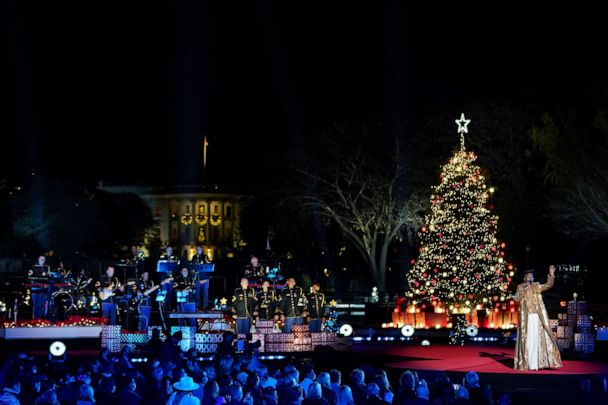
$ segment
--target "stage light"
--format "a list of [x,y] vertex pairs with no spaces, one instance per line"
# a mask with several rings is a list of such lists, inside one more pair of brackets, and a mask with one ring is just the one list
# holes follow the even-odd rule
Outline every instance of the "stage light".
[[51,344],[49,348],[49,352],[54,356],[59,357],[64,355],[66,351],[66,347],[64,343],[60,341],[56,341]]
[[475,325],[471,324],[466,327],[466,332],[467,336],[472,337],[473,337],[477,336],[478,332],[478,327]]
[[283,355],[266,355],[264,356],[260,356],[259,359],[262,360],[284,360],[286,357]]
[[351,336],[353,332],[354,331],[352,326],[349,324],[344,324],[340,327],[339,332],[339,333],[346,337]]
[[430,346],[430,342],[428,340],[424,340],[421,342],[421,346]]
[[410,337],[414,335],[415,331],[415,330],[410,324],[403,326],[401,329],[401,334],[406,337]]

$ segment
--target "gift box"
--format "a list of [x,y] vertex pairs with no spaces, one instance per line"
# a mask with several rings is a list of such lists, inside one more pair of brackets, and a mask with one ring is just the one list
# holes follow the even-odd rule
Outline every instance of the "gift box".
[[122,348],[122,344],[120,340],[121,339],[112,339],[102,338],[101,345],[101,347],[107,349],[112,353],[116,353],[120,352]]
[[196,327],[192,326],[172,326],[170,331],[171,335],[179,331],[182,335],[182,339],[194,339],[195,337],[196,331]]
[[591,317],[588,315],[578,315],[577,322],[577,326],[581,327],[582,326],[591,326]]
[[573,327],[569,326],[558,326],[557,329],[557,337],[560,338],[572,338],[573,336],[574,330],[573,332]]
[[564,350],[568,350],[572,349],[573,345],[573,339],[571,338],[558,338],[557,341],[557,345],[559,350],[563,351]]
[[111,339],[120,339],[121,331],[121,326],[119,325],[103,325],[102,328],[101,336],[102,338]]
[[575,351],[581,353],[593,353],[594,351],[594,345],[593,343],[583,344],[576,344],[575,342]]
[[217,344],[205,343],[196,343],[195,345],[195,349],[200,353],[207,354],[211,353],[215,353],[217,350],[218,345]]
[[143,333],[122,333],[120,339],[121,343],[138,345],[147,344],[148,340],[148,335]]
[[593,334],[587,333],[575,333],[574,336],[575,344],[593,344],[595,340],[595,336]]
[[578,315],[582,314],[586,314],[587,310],[587,302],[585,301],[569,301],[568,304],[568,313]]

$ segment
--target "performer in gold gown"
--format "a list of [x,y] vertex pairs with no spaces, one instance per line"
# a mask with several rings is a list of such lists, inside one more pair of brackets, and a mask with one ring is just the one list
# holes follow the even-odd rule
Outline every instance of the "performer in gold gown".
[[551,329],[548,316],[542,298],[541,293],[553,287],[555,268],[552,264],[550,268],[546,284],[535,283],[532,271],[527,271],[524,276],[524,283],[518,285],[514,299],[520,303],[519,326],[515,350],[514,369],[521,370],[536,370],[546,368],[557,368],[562,366],[560,353]]

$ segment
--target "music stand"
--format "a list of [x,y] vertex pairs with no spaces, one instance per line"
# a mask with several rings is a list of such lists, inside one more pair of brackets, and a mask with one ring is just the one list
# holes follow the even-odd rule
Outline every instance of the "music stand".
[[32,272],[30,276],[30,278],[48,278],[50,275],[50,267],[46,265],[36,265],[32,267]]
[[173,274],[173,273],[177,271],[178,267],[178,263],[175,261],[163,260],[159,260],[157,263],[157,273]]
[[205,282],[201,282],[204,280],[209,280],[210,277],[209,274],[214,272],[215,264],[209,263],[204,263],[200,264],[193,264],[191,267],[192,271],[197,275],[198,280],[196,288],[198,297],[197,300],[197,306],[200,306],[201,289],[202,291],[203,300],[202,307],[205,308],[208,306],[208,299],[209,281]]

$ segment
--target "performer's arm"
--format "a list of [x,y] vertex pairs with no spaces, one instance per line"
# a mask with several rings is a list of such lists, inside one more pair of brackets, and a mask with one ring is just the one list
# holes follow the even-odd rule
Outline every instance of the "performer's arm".
[[521,301],[523,290],[522,285],[519,285],[516,290],[516,292],[513,298],[515,300],[513,301],[519,302]]
[[555,268],[552,264],[549,269],[549,274],[547,278],[547,282],[544,284],[540,285],[540,292],[543,292],[548,290],[553,287],[555,276]]

